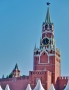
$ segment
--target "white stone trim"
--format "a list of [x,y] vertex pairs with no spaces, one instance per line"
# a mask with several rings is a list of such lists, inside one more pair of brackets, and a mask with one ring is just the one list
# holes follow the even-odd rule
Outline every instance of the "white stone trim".
[[54,31],[52,30],[53,31],[49,30],[50,31],[45,30],[41,32],[43,33],[41,34],[46,33],[52,33],[54,36]]
[[[38,62],[38,66],[39,64],[46,64],[47,65],[47,64],[50,64],[50,59],[49,58],[50,58],[50,56],[55,56],[58,57],[59,59],[62,59],[56,55],[56,53],[55,54],[50,54],[46,51],[47,50],[49,51],[49,49],[52,50],[52,49],[49,48],[46,48],[44,47],[42,48],[42,50],[40,49],[37,50],[40,51],[40,54],[36,55],[33,56],[33,57],[39,57],[39,62]],[[40,57],[44,51],[48,55],[48,63],[40,63]],[[34,66],[34,61],[33,61],[33,66]],[[53,50],[54,52],[55,50]],[[33,59],[33,60],[35,60]],[[34,67],[33,68],[34,69]]]
[[[55,64],[49,64],[51,65],[47,64],[43,63],[45,64],[33,65],[36,66],[48,66],[55,65],[59,67],[61,67]],[[44,71],[45,71],[45,70],[44,69]]]
[[44,71],[45,70],[33,70],[36,72],[40,71],[43,72],[50,71],[48,72],[54,73],[56,73],[48,70]]
[[[58,57],[58,55],[54,54],[48,54],[48,56],[56,56],[60,59],[62,58]],[[33,56],[40,57],[40,55],[39,55],[35,55]]]
[[[39,59],[39,63],[37,64],[48,64],[49,62],[49,57],[48,53],[45,49],[44,47],[43,50],[40,54]],[[40,56],[41,56],[44,51],[48,56],[48,63],[40,63]]]
[[[55,64],[43,63],[41,63],[39,64],[37,65],[55,65]],[[36,64],[35,66],[37,66]]]
[[[43,72],[48,71],[50,70],[48,70],[33,70],[36,71],[43,71],[41,72],[45,71]],[[36,65],[35,64],[35,66],[36,66]]]

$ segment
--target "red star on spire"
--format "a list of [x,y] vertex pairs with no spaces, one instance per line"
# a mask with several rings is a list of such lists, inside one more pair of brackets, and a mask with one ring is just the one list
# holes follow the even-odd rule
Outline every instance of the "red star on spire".
[[48,3],[47,1],[47,5],[50,5],[49,1]]

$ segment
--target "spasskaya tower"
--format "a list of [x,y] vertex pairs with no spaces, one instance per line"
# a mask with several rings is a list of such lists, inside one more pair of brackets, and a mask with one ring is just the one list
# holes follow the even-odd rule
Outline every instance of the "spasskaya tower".
[[[61,76],[60,75],[60,64],[61,66],[60,61],[60,52],[56,47],[56,45],[54,37],[54,25],[51,20],[50,16],[50,12],[49,7],[50,7],[50,3],[47,3],[47,11],[45,20],[42,25],[42,38],[40,40],[40,46],[38,49],[35,45],[34,52],[34,56],[33,65],[33,69],[32,73],[35,73],[36,75],[34,80],[33,74],[30,74],[33,76],[29,79],[32,80],[32,83],[35,83],[35,79],[40,77],[39,76],[39,75],[36,74],[36,72],[46,72],[46,75],[48,71],[49,72],[51,73],[51,78],[50,82],[54,84],[56,83],[57,77]],[[46,88],[45,86],[45,88],[48,90],[47,88],[48,82],[47,78],[45,77],[47,76],[42,76],[44,77],[40,76],[42,77],[41,80],[42,78],[42,83],[44,83],[46,84],[45,82],[43,82],[43,77],[47,82]]]
[[[47,70],[46,64],[47,65],[48,64],[50,64],[51,58],[51,56],[55,56],[56,50],[55,42],[54,35],[54,25],[51,21],[50,17],[49,4],[51,3],[47,3],[48,7],[47,10],[46,19],[45,17],[45,22],[43,22],[42,27],[42,37],[40,41],[40,48],[36,48],[36,47],[35,45],[34,52],[34,70]],[[41,65],[42,63],[42,67]],[[37,63],[36,64],[36,62],[37,62]],[[43,67],[43,65],[44,65],[44,66]]]

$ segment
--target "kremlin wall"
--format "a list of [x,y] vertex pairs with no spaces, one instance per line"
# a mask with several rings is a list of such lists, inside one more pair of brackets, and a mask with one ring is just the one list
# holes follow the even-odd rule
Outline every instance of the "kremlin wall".
[[47,3],[47,12],[45,16],[46,16],[44,21],[42,25],[42,38],[40,40],[40,45],[38,49],[36,45],[35,44],[34,50],[34,54],[33,58],[34,58],[32,65],[33,63],[33,71],[29,71],[29,76],[20,76],[20,71],[17,64],[16,64],[14,69],[13,69],[11,73],[11,77],[9,76],[10,77],[0,79],[0,85],[1,85],[0,89],[3,90],[1,89],[5,90],[3,89],[8,90],[69,90],[69,89],[65,89],[68,88],[69,84],[68,77],[64,76],[66,77],[62,77],[61,74],[61,58],[60,51],[57,47],[56,49],[56,44],[54,36],[54,24],[51,20],[50,15],[50,3]]

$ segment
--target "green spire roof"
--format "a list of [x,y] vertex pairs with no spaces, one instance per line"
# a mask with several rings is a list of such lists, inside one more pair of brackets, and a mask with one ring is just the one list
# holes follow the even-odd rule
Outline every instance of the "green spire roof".
[[51,23],[50,16],[49,5],[51,3],[47,3],[48,6],[47,11],[45,22],[46,23]]

